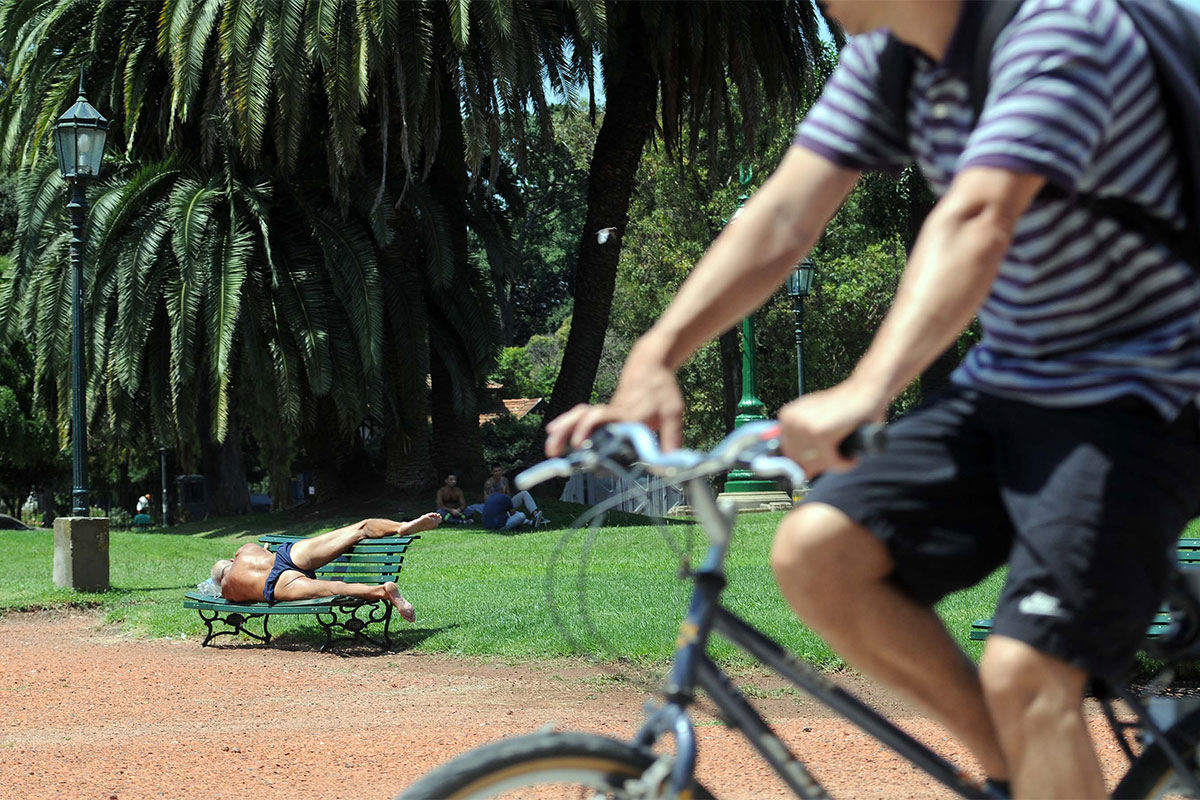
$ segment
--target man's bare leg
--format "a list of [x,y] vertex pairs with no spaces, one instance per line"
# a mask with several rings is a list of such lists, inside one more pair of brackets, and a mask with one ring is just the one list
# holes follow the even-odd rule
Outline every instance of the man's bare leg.
[[434,511],[408,522],[372,518],[313,537],[297,541],[291,549],[291,559],[300,568],[314,570],[330,562],[350,550],[356,544],[366,538],[379,538],[391,535],[407,535],[434,528],[441,522],[441,517]]
[[972,750],[990,779],[1007,779],[1006,761],[984,699],[977,670],[948,633],[935,612],[917,602],[886,580],[894,567],[884,544],[832,506],[814,503],[801,507],[787,516],[776,533],[771,560],[781,591],[797,615],[853,666],[929,709]]
[[377,585],[331,581],[310,578],[297,572],[288,570],[282,574],[275,587],[275,598],[282,601],[311,599],[339,595],[344,595],[369,599],[386,600],[392,604],[404,619],[410,622],[415,621],[415,611],[412,605],[399,593],[397,584],[390,581]]
[[1084,671],[1038,651],[1025,642],[994,634],[987,640],[980,668],[984,694],[1011,769],[1014,797],[1099,798],[1105,796],[1103,778],[1082,711],[1082,701],[1088,676]]
[[436,512],[429,512],[410,521],[398,521],[376,518],[363,520],[359,525],[363,525],[369,538],[378,538],[393,535],[414,535],[423,531],[436,528],[443,520],[441,515]]

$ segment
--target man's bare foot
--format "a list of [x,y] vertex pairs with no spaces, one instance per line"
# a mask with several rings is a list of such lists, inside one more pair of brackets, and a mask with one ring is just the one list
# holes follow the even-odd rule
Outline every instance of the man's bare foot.
[[389,581],[384,583],[383,586],[389,600],[403,618],[409,622],[415,622],[415,608],[399,593],[397,583]]
[[409,522],[406,527],[402,529],[404,534],[414,534],[422,531],[434,529],[442,523],[443,519],[441,515],[436,512],[430,512]]

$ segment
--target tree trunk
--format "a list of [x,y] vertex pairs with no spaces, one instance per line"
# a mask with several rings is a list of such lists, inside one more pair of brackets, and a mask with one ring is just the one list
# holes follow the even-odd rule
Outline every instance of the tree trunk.
[[385,435],[385,450],[387,463],[386,474],[387,485],[406,491],[413,491],[427,489],[434,485],[436,481],[434,468],[430,456],[430,448],[431,438],[429,424],[411,428],[409,434],[395,428]]
[[208,517],[248,514],[250,509],[249,490],[242,458],[242,427],[235,408],[229,409],[227,431],[224,442],[219,443],[212,440],[211,425],[211,407],[208,392],[201,392],[196,406],[196,417],[201,437],[200,457],[201,461],[201,472],[204,478],[206,513]]
[[331,398],[323,397],[317,401],[315,424],[302,430],[301,438],[311,467],[316,493],[316,502],[321,503],[344,497],[347,489],[341,468],[345,456],[336,409]]
[[[457,337],[459,333],[440,310],[451,288],[427,285],[430,326],[429,367],[431,385],[430,404],[432,420],[431,460],[439,477],[450,470],[471,472],[483,469],[483,453],[475,398],[476,382],[483,383],[482,367],[487,355],[471,351],[470,345],[462,340],[435,339],[435,331],[444,330]],[[437,160],[430,171],[428,186],[448,212],[444,225],[455,268],[461,276],[469,275],[469,243],[467,221],[469,214],[466,200],[469,190],[460,113],[457,106],[446,105],[443,109],[442,128]],[[451,370],[455,366],[459,371],[454,377],[472,384],[455,393]]]
[[[628,222],[630,201],[643,148],[655,122],[657,81],[645,52],[645,38],[640,13],[629,13],[626,29],[616,34],[614,40],[623,42],[627,57],[607,89],[609,99],[590,163],[586,216],[578,252],[572,322],[560,370],[548,407],[547,419],[552,419],[577,404],[589,402],[608,326],[621,240]],[[602,245],[598,243],[597,231],[614,226],[617,234]]]
[[42,527],[47,528],[52,528],[57,514],[55,504],[54,494],[51,488],[46,485],[42,485],[38,490],[39,504],[41,509],[42,519]]
[[719,337],[721,372],[722,376],[723,420],[727,434],[733,430],[740,400],[742,377],[742,364],[737,326],[727,331]]
[[205,442],[202,448],[203,471],[205,482],[207,512],[209,517],[247,514],[250,510],[249,489],[242,457],[242,434],[240,425],[236,424],[231,414],[228,432],[223,443],[217,443],[210,440]]
[[511,295],[511,285],[509,281],[495,277],[494,298],[499,308],[502,334],[502,346],[507,347],[515,346],[514,324]]
[[480,477],[485,470],[481,435],[476,404],[470,401],[464,408],[456,408],[449,368],[434,348],[430,358],[432,425],[433,445],[431,455],[434,468],[439,478],[449,472],[456,472],[462,480]]

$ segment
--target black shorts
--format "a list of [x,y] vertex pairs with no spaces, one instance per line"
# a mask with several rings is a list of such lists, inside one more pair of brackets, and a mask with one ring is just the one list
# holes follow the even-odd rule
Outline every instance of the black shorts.
[[818,478],[807,500],[834,506],[882,539],[894,560],[894,580],[921,602],[931,605],[946,595],[977,583],[1006,561],[1011,567],[995,613],[993,632],[1017,639],[1103,679],[1116,679],[1127,668],[1163,598],[1175,560],[1175,540],[1200,509],[1200,423],[1195,405],[1189,404],[1174,422],[1167,422],[1147,404],[1132,397],[1085,408],[1052,409],[957,388],[890,424],[887,452],[864,458],[855,470]]
[[285,571],[297,571],[310,578],[315,578],[315,571],[300,568],[292,560],[290,555],[294,542],[285,542],[275,551],[275,559],[264,586],[264,599],[269,603],[276,603],[275,588],[279,578]]

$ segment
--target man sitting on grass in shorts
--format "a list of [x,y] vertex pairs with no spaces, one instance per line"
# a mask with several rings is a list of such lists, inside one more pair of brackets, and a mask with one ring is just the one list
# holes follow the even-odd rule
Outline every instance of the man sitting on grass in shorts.
[[364,539],[398,535],[410,535],[435,528],[441,523],[441,515],[431,512],[409,522],[400,522],[384,519],[369,519],[311,538],[282,544],[274,554],[254,542],[241,545],[232,560],[222,558],[213,565],[211,577],[225,599],[236,602],[270,602],[300,600],[343,595],[373,599],[384,599],[391,603],[406,621],[415,621],[414,607],[400,594],[396,583],[391,581],[378,585],[321,580],[315,578],[315,570],[343,555]]
[[469,524],[472,520],[466,506],[465,495],[457,483],[458,479],[456,473],[448,473],[445,478],[443,486],[439,488],[436,497],[437,512],[441,515],[444,521],[459,524]]

